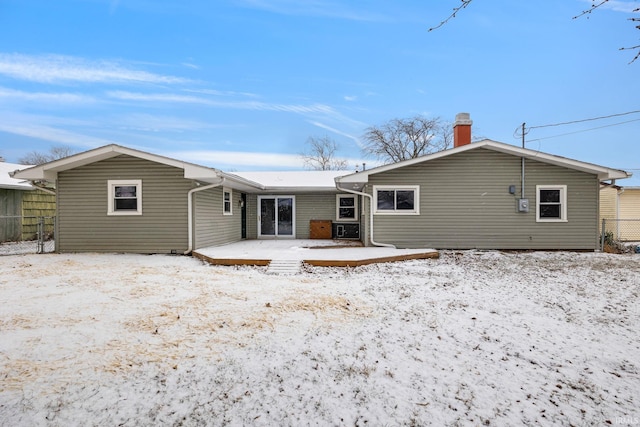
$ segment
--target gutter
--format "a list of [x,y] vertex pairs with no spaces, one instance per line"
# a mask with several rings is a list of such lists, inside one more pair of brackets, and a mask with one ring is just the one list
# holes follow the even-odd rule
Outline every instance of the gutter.
[[36,181],[30,181],[30,184],[34,187],[42,191],[53,195],[57,195],[58,194],[54,191],[38,184],[37,185]]
[[187,255],[191,253],[193,249],[193,206],[193,194],[197,192],[221,186],[226,180],[223,176],[220,181],[220,182],[212,184],[207,185],[202,187],[198,187],[191,189],[188,193],[188,249],[182,254]]
[[370,236],[370,240],[372,245],[380,247],[386,247],[390,248],[397,249],[395,245],[391,244],[381,243],[374,241],[374,225],[373,202],[373,198],[370,194],[340,187],[340,183],[336,182],[336,187],[337,189],[345,192],[362,196],[369,198],[370,204],[370,225],[371,229]]

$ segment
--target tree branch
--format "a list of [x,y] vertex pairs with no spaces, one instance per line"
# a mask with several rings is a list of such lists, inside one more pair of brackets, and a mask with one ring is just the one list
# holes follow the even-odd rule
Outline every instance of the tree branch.
[[458,7],[454,8],[452,14],[445,19],[436,26],[428,29],[429,33],[430,32],[439,28],[446,24],[447,22],[456,17],[456,14],[461,10],[467,7],[473,0],[461,0],[462,4]]
[[583,11],[579,14],[573,17],[572,19],[576,19],[588,14],[590,14],[596,9],[608,2],[610,0],[602,0],[600,3],[596,4],[592,3],[592,6],[588,9]]

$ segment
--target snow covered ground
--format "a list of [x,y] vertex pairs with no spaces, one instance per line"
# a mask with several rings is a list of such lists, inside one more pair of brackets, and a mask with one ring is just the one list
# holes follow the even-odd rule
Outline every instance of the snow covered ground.
[[509,253],[466,251],[442,253],[441,258],[344,269],[309,268],[297,276],[270,276],[261,268],[213,267],[187,257],[92,254],[0,256],[0,426],[171,425],[569,425],[640,425],[640,256],[591,253]]

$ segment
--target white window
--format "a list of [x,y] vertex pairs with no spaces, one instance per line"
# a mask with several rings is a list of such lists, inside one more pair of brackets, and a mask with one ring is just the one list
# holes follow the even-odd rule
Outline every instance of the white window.
[[223,215],[232,215],[232,191],[231,189],[223,188]]
[[336,221],[357,221],[357,197],[354,195],[336,195]]
[[108,180],[108,215],[142,215],[142,180]]
[[419,215],[419,186],[373,186],[374,210],[374,214],[380,214]]
[[537,201],[536,206],[536,222],[567,222],[567,198],[566,185],[538,185],[536,188]]

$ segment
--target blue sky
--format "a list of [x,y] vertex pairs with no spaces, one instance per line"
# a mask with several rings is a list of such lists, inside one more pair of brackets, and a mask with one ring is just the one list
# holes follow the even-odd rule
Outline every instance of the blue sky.
[[[243,0],[0,0],[0,156],[13,163],[30,151],[46,151],[53,145],[68,145],[78,151],[114,143],[232,171],[300,169],[306,138],[327,136],[337,141],[340,155],[354,165],[374,160],[363,158],[359,147],[366,127],[420,114],[452,121],[458,111],[471,113],[474,135],[520,146],[514,132],[520,125],[537,126],[612,115],[640,110],[640,60],[629,64],[636,52],[618,51],[620,47],[637,45],[640,32],[628,20],[640,1],[613,1],[587,18],[571,19],[591,4],[583,0],[496,1],[477,0],[439,30],[427,32],[452,12],[459,0],[419,1]],[[640,185],[640,112],[596,121],[534,129],[528,135],[528,148],[630,171],[638,176],[619,184]]]

